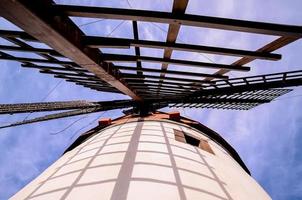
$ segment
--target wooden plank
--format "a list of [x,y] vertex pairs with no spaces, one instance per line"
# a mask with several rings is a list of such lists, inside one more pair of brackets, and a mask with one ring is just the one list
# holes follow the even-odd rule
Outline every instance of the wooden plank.
[[215,154],[208,142],[209,141],[207,141],[203,139],[201,139],[199,143],[199,146],[198,147],[205,151],[207,151],[207,152],[215,155]]
[[203,53],[221,55],[231,56],[244,57],[261,59],[268,60],[281,60],[281,54],[276,54],[264,52],[260,52],[244,50],[235,49],[209,46],[178,43],[170,43],[157,41],[141,40],[137,40],[122,38],[110,38],[94,36],[84,36],[84,44],[89,47],[94,48],[121,48],[140,47],[148,48],[165,49],[170,49],[174,50],[190,52]]
[[189,94],[194,92],[188,91],[181,91],[173,89],[157,88],[148,88],[144,87],[146,88],[136,88],[137,91],[141,91],[145,92],[154,91],[156,92],[160,90],[161,91],[165,92],[166,93],[171,93],[175,94],[173,93],[184,94]]
[[119,73],[111,63],[102,62],[100,51],[82,46],[82,37],[84,34],[70,19],[56,10],[53,6],[53,2],[49,0],[37,1],[32,0],[24,1],[18,1],[2,0],[0,3],[0,9],[1,15],[25,31],[29,34],[42,42],[43,42],[58,52],[94,74],[99,78],[136,100],[141,100],[141,98],[137,95],[128,87],[126,83],[119,79]]
[[59,57],[63,56],[61,55],[55,51],[51,49],[37,48],[32,48],[20,47],[4,45],[0,45],[0,50],[16,51],[21,52],[26,52],[41,53],[45,53],[55,56],[61,56]]
[[[193,77],[197,77],[199,78],[204,76],[206,74],[202,73],[199,73],[183,71],[168,70],[167,72],[166,70],[166,74],[176,75],[187,76]],[[147,72],[160,73],[164,71],[160,69],[143,68],[142,68],[139,70],[135,69],[137,68],[122,66],[116,66],[118,69],[128,71],[138,71]]]
[[[199,89],[183,88],[178,87],[164,86],[163,85],[159,88],[168,89],[172,91],[188,91],[192,92],[197,90]],[[158,89],[159,87],[160,86],[152,85],[133,85],[133,88],[148,89]]]
[[185,136],[184,137],[184,132],[176,129],[173,129],[175,137],[175,140],[183,143],[186,143]]
[[[162,82],[162,85],[168,85],[185,86],[195,88],[202,88],[207,86],[203,85],[205,83],[181,83],[173,81],[170,81],[164,80],[164,82]],[[128,80],[127,82],[131,85],[140,85],[147,84],[148,86],[148,83],[152,84],[156,84],[157,85],[161,82],[154,80],[142,80],[144,81],[136,80]]]
[[[299,39],[299,37],[281,37],[277,39],[262,47],[257,50],[256,51],[256,52],[263,53],[268,53],[272,52],[289,44]],[[231,64],[232,65],[242,65],[247,64],[255,60],[257,58],[246,57],[244,57],[240,59]],[[221,75],[228,73],[231,70],[221,69],[214,73],[214,74]],[[206,78],[205,80],[206,80],[210,81],[214,79],[210,78]]]
[[[180,7],[173,6],[173,13],[163,12],[142,10],[122,9],[113,8],[97,7],[79,6],[67,5],[56,5],[55,7],[59,10],[65,13],[70,16],[82,17],[95,18],[117,19],[124,20],[145,21],[150,22],[162,23],[178,25],[183,25],[201,27],[218,29],[253,33],[279,36],[298,37],[302,37],[302,27],[300,26],[278,24],[234,19],[215,17],[195,15],[187,14],[183,14],[185,9],[184,3],[182,5],[180,10]],[[175,35],[177,29],[173,29],[176,31],[171,31],[171,40],[173,35]],[[176,1],[179,2],[183,2],[180,0]],[[179,12],[174,12],[176,10]]]
[[[174,88],[183,89],[198,90],[202,88],[202,86],[190,87],[186,86],[188,87],[184,87],[184,85],[180,84],[162,84],[163,87],[167,87]],[[151,84],[147,81],[139,83],[134,83],[130,82],[129,85],[134,86],[148,86],[153,87],[158,86],[159,81],[158,83],[157,81],[157,84]]]
[[83,74],[72,73],[56,72],[57,71],[48,70],[42,69],[44,70],[40,70],[40,73],[51,74],[60,75],[69,76],[82,77],[97,78],[95,75],[87,74],[81,73]]
[[[196,67],[200,68],[221,69],[225,69],[237,71],[249,71],[250,67],[246,66],[234,65],[230,65],[214,63],[200,62],[194,61],[182,60],[167,58],[161,58],[142,56],[123,55],[113,54],[104,54],[103,56],[103,60],[110,62],[135,62],[140,61],[156,63],[169,64],[184,66]],[[161,68],[162,73],[165,73],[167,69],[165,69]]]
[[[123,73],[122,76],[123,79],[138,79],[142,80],[146,78],[161,79],[159,76],[149,75],[137,76],[139,75],[133,74]],[[166,80],[173,80],[187,82],[199,82],[199,80],[194,79],[182,78],[170,77],[166,77]],[[207,74],[199,73],[200,77],[211,77],[219,79],[227,79],[228,77],[229,76],[215,75],[211,74]],[[200,81],[204,83],[208,81]]]
[[90,72],[84,69],[74,68],[69,67],[69,68],[48,66],[33,65],[29,64],[22,64],[21,66],[25,68],[41,69],[44,70],[53,70],[64,71],[79,72],[87,72],[85,73]]
[[[139,40],[138,30],[138,26],[136,21],[134,21],[132,22],[133,28],[133,32],[134,40],[137,41]],[[135,55],[139,57],[140,55],[140,49],[139,47],[135,47]],[[138,60],[136,61],[137,69],[140,70],[142,67],[141,61]],[[143,75],[142,71],[141,71],[137,71],[137,75]]]
[[[178,24],[173,23],[169,23],[169,25],[166,42],[168,43],[173,44],[176,42],[177,38],[180,28],[181,24],[177,23]],[[172,13],[179,15],[180,15],[184,14],[188,3],[188,0],[174,0],[173,4]],[[165,49],[164,52],[164,59],[170,59],[172,55],[172,49]],[[165,71],[167,70],[168,66],[169,63],[163,63],[161,67],[162,70]],[[160,75],[161,81],[165,76],[165,72],[162,72]]]
[[9,37],[20,38],[27,41],[36,41],[34,42],[39,41],[25,32],[21,31],[3,30],[0,30],[0,36],[3,37]]

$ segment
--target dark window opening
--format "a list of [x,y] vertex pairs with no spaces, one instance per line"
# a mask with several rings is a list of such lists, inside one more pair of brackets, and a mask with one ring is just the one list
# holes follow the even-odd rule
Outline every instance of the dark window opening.
[[174,129],[174,133],[176,141],[178,141],[184,143],[191,144],[189,145],[195,146],[203,150],[209,152],[207,153],[215,154],[212,149],[208,142],[208,141],[202,139],[198,139],[189,135],[184,132],[180,130]]
[[184,134],[184,135],[186,142],[186,143],[190,144],[194,146],[197,146],[198,147],[200,142],[201,141],[197,139],[186,134]]

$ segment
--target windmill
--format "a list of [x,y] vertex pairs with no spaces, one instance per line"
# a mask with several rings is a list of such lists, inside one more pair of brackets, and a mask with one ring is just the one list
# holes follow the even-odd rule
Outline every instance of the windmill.
[[[0,127],[5,128],[38,122],[116,109],[124,109],[125,116],[135,116],[139,118],[148,118],[159,109],[166,107],[181,107],[244,110],[248,110],[254,107],[271,101],[278,97],[292,91],[291,87],[302,85],[302,70],[233,78],[229,78],[227,73],[233,71],[249,72],[251,68],[247,64],[257,59],[274,61],[281,60],[281,55],[272,52],[299,39],[302,35],[302,26],[297,26],[276,24],[185,14],[188,1],[184,0],[174,0],[172,12],[166,12],[113,8],[80,6],[76,5],[60,5],[48,0],[36,2],[32,1],[18,1],[2,0],[0,4],[1,15],[24,31],[16,31],[0,30],[0,37],[15,44],[15,46],[0,45],[0,59],[7,60],[19,61],[24,68],[36,69],[43,74],[49,74],[59,78],[96,91],[124,94],[130,96],[131,100],[123,100],[92,102],[86,100],[59,102],[44,102],[0,105],[0,114],[9,114],[54,111],[62,111],[56,113],[17,122]],[[278,38],[255,51],[180,43],[176,41],[181,25],[260,34],[278,36]],[[131,20],[133,29],[133,39],[125,38],[114,38],[85,35],[81,30],[69,17],[79,17],[109,19]],[[241,57],[240,59],[230,64],[225,64],[177,59],[172,58],[172,51],[192,52]],[[166,42],[139,39],[138,22],[164,23],[169,25]],[[135,47],[135,55],[110,54],[102,52],[99,48],[113,48],[117,49]],[[142,56],[140,52],[141,48],[163,49],[164,53],[163,58],[147,56]],[[8,54],[4,50],[36,53],[45,59],[19,57]],[[215,73],[188,72],[185,67],[203,68],[216,69]],[[221,138],[202,126],[202,130],[226,145],[229,152],[233,152],[232,148]],[[48,45],[51,49],[31,47],[26,41],[34,41]],[[142,65],[146,63],[161,63],[161,69],[147,68]],[[246,168],[236,153],[230,153],[246,172]],[[177,137],[186,138],[186,142],[195,140],[182,133],[178,133]],[[182,70],[170,70],[169,65],[183,66]],[[118,65],[126,62],[135,63],[136,67]],[[207,145],[199,143],[203,148],[208,149]],[[174,119],[172,114],[164,117]],[[181,121],[180,117],[176,115],[176,121]],[[66,58],[70,61],[63,61],[59,58]]]

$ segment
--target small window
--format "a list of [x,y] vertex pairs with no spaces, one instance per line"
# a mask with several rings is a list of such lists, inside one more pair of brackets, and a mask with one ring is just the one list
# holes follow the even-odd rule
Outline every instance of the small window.
[[182,131],[175,129],[174,130],[173,128],[176,141],[178,141],[184,143],[190,144],[190,145],[198,147],[203,150],[208,152],[209,153],[214,154],[214,153],[211,147],[206,140],[200,139],[198,139]]
[[194,146],[197,146],[198,147],[200,142],[201,141],[197,139],[186,134],[184,134],[186,142],[186,143],[190,144]]

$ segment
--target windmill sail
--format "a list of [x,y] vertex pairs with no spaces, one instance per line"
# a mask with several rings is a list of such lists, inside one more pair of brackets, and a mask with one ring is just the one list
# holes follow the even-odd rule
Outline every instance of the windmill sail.
[[[99,92],[117,93],[126,95],[132,99],[109,101],[67,101],[8,104],[0,104],[0,115],[10,114],[44,112],[57,112],[38,117],[0,126],[0,129],[27,124],[116,109],[124,109],[126,115],[114,120],[108,119],[101,119],[98,126],[83,134],[68,148],[60,161],[48,169],[38,178],[12,198],[19,199],[43,198],[48,199],[135,199],[221,199],[271,199],[250,176],[250,172],[234,149],[219,134],[198,122],[182,117],[177,113],[164,113],[157,110],[168,106],[186,108],[248,110],[262,104],[268,103],[289,92],[296,86],[302,85],[302,70],[252,76],[247,75],[254,67],[249,64],[256,59],[273,62],[280,60],[283,56],[275,51],[301,38],[302,34],[302,26],[269,23],[198,15],[186,12],[189,0],[173,0],[172,11],[143,10],[135,9],[128,0],[129,8],[101,7],[77,5],[62,5],[52,0],[0,0],[0,15],[19,27],[19,30],[0,30],[0,37],[9,44],[0,44],[0,60],[18,61],[24,69],[37,70],[41,73]],[[179,33],[188,31],[183,26],[216,30],[274,36],[274,40],[255,50],[186,43],[179,38]],[[107,36],[90,35],[73,18],[89,18],[103,20],[122,20]],[[146,22],[167,36],[165,40],[143,39],[141,25]],[[111,34],[125,21],[131,23],[132,38],[111,37]],[[219,63],[203,54],[236,57],[233,63]],[[201,54],[207,61],[188,58],[185,54]],[[231,71],[239,71],[247,74],[237,78],[232,78]],[[150,48],[164,52],[161,57],[152,55]],[[38,56],[31,57],[26,54],[21,56],[11,52],[21,52],[32,53]],[[122,49],[134,50],[127,54],[118,52]],[[168,28],[164,30],[158,23],[162,24]],[[150,50],[141,52],[142,48]],[[40,43],[34,46],[31,42]],[[174,56],[178,52],[182,56]]]
[[21,121],[6,125],[0,127],[0,129],[27,124],[63,118],[80,115],[87,114],[104,111],[116,109],[126,108],[134,105],[134,102],[130,100],[117,100],[115,101],[94,102],[80,101],[54,102],[48,102],[20,104],[0,104],[0,114],[30,113],[37,112],[70,110],[71,111],[62,112],[53,114],[49,114],[44,116],[26,120]]
[[[250,62],[256,60],[279,61],[282,56],[274,51],[283,47],[297,40],[302,37],[302,26],[266,23],[195,15],[185,13],[188,1],[175,0],[173,4],[173,12],[148,11],[134,10],[122,8],[89,7],[85,6],[59,5],[51,1],[41,1],[37,2],[25,1],[13,3],[9,1],[1,1],[0,8],[3,17],[18,26],[22,30],[0,30],[0,37],[15,45],[0,45],[0,59],[20,62],[22,67],[29,69],[36,69],[41,73],[53,76],[95,91],[126,94],[133,99],[119,102],[94,102],[82,101],[33,103],[29,104],[0,105],[0,114],[67,110],[74,114],[88,111],[132,107],[127,112],[145,114],[165,106],[246,110],[271,101],[278,97],[291,91],[288,87],[301,85],[302,72],[298,71],[233,78],[229,78],[228,72],[233,71],[247,72],[251,70]],[[207,45],[189,44],[177,40],[178,34],[182,25],[197,27],[278,36],[275,40],[255,50],[237,49]],[[85,34],[77,24],[72,21],[69,17],[78,17],[129,20],[132,24],[133,38],[94,36]],[[138,21],[143,22],[161,23],[169,25],[166,41],[146,40],[139,37]],[[174,51],[193,53],[204,53],[208,54],[241,57],[231,64],[189,60],[184,58],[178,59],[171,57]],[[135,54],[129,55],[103,52],[100,48],[126,49],[135,48]],[[140,48],[149,48],[163,50],[163,57],[156,57],[149,55],[141,55]],[[29,52],[37,54],[40,58],[22,57],[8,52]],[[32,41],[47,45],[52,48],[38,48],[30,44]],[[147,64],[160,64],[160,68],[144,66]],[[41,119],[55,118],[62,115],[54,114]],[[201,70],[209,68],[215,70],[213,74]],[[168,68],[171,64],[180,67],[176,70]],[[134,64],[136,67],[123,65],[125,62]],[[17,8],[19,12],[11,12]],[[195,71],[186,70],[189,68]],[[25,17],[30,13],[30,17]]]

